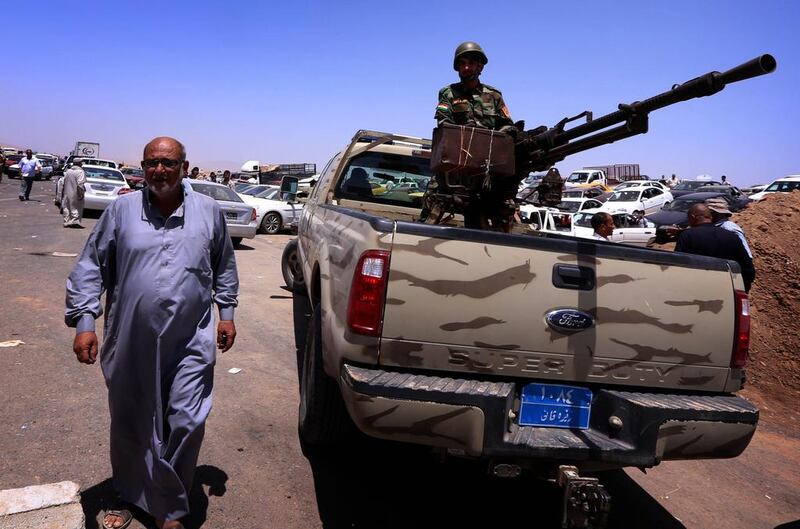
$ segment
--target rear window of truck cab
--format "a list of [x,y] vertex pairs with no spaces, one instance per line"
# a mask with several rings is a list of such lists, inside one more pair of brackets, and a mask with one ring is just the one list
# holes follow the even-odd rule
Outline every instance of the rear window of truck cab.
[[432,176],[429,158],[369,151],[353,157],[344,170],[334,192],[336,198],[420,208],[422,204],[422,197]]

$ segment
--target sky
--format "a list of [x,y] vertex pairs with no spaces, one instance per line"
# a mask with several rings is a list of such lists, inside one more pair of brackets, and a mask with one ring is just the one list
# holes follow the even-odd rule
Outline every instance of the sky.
[[0,40],[7,64],[0,82],[0,143],[66,155],[78,140],[100,142],[102,156],[131,163],[140,160],[143,146],[156,135],[174,136],[186,145],[191,164],[210,169],[237,169],[246,159],[270,163],[316,163],[319,169],[362,128],[431,138],[438,89],[459,79],[451,67],[454,48],[465,39],[479,42],[490,58],[480,80],[501,90],[515,120],[524,119],[529,129],[592,109],[595,117],[615,111],[618,104],[642,100],[711,70],[723,71],[764,53],[776,56],[776,73],[730,85],[716,95],[679,104],[651,113],[649,133],[572,156],[557,165],[563,175],[584,166],[639,162],[642,174],[694,178],[697,174],[727,175],[730,182],[744,186],[799,172],[797,129],[800,118],[800,1],[613,2],[569,1],[428,1],[424,2],[286,1],[63,1],[10,0],[3,12],[18,13],[15,24],[5,24]]

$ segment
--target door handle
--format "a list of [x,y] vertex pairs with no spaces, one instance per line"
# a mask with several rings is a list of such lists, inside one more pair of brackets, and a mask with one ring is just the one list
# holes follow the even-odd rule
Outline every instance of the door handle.
[[553,266],[552,279],[553,285],[559,288],[578,290],[592,290],[595,286],[595,273],[593,269],[588,267],[575,265],[561,264],[557,264]]

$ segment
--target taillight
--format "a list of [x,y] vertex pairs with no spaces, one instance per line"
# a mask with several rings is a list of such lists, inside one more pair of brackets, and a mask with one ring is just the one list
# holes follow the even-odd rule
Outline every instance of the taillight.
[[251,214],[250,221],[255,221],[257,218],[257,213],[255,208],[251,209]]
[[380,336],[386,288],[388,278],[390,253],[386,251],[374,250],[367,250],[361,256],[356,267],[351,286],[347,319],[349,329],[355,333],[373,336]]
[[132,192],[133,192],[133,190],[129,188],[122,187],[118,190],[117,194],[120,195],[126,194]]
[[735,327],[734,331],[735,335],[732,358],[731,363],[731,367],[738,368],[742,368],[746,363],[748,355],[750,336],[750,322],[749,299],[747,293],[740,291],[735,291],[735,308],[736,314]]

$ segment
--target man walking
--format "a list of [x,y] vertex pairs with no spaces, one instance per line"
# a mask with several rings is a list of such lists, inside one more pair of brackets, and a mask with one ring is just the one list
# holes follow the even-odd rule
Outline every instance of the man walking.
[[713,224],[710,209],[704,204],[698,203],[691,206],[688,211],[689,229],[683,231],[678,238],[675,251],[732,260],[739,264],[746,291],[749,291],[755,276],[755,271],[752,260],[741,241],[736,234]]
[[86,177],[82,167],[82,159],[75,159],[72,166],[67,170],[59,181],[57,185],[60,190],[59,200],[61,204],[61,209],[64,219],[63,227],[82,228],[81,222],[83,214]]
[[[179,520],[189,512],[188,500],[207,417],[211,408],[216,343],[223,353],[233,346],[236,334],[233,317],[238,295],[238,279],[233,248],[222,211],[214,200],[194,191],[182,179],[188,166],[184,146],[174,138],[157,137],[145,146],[142,164],[148,188],[119,197],[103,212],[67,282],[65,322],[76,330],[73,348],[80,363],[95,363],[99,341],[94,331],[95,321],[103,312],[99,298],[106,291],[105,338],[99,358],[108,389],[111,420],[110,445],[114,487],[122,502],[104,515],[103,528],[127,527],[131,519],[131,503],[152,514],[159,529],[183,528]],[[219,322],[214,333],[212,304],[219,306]]]
[[29,196],[32,189],[32,185],[36,175],[41,173],[42,169],[42,163],[33,154],[31,149],[27,149],[25,152],[25,156],[19,162],[19,166],[21,178],[21,184],[19,198],[20,201],[29,201]]

